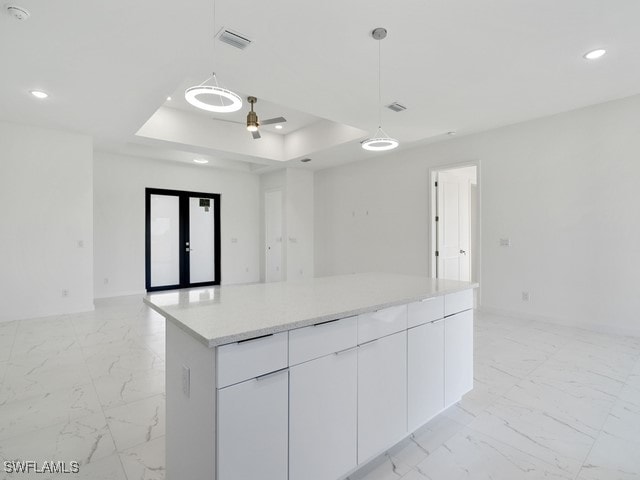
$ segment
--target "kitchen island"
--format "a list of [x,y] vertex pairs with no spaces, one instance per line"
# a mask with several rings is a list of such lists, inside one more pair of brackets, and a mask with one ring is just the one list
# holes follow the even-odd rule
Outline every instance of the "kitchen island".
[[149,294],[144,301],[167,319],[166,337],[167,451],[167,479],[255,480],[331,480],[344,478],[407,436],[464,395],[473,385],[473,283],[388,274],[356,274],[312,279],[305,281],[202,288]]

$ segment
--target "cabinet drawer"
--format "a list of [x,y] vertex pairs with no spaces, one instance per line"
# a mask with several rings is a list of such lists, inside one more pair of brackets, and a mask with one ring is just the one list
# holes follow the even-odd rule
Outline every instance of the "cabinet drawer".
[[421,301],[408,304],[408,326],[409,328],[413,327],[440,319],[444,317],[444,296],[438,296],[425,299]]
[[293,330],[289,332],[289,361],[290,365],[294,365],[298,364],[333,353],[353,347],[357,346],[357,316],[342,319]]
[[217,350],[217,388],[221,388],[252,378],[288,367],[288,331],[277,334],[220,346]]
[[471,289],[449,294],[444,296],[444,313],[446,317],[463,311],[473,309],[473,290]]
[[400,306],[390,307],[373,312],[364,314],[358,316],[358,343],[361,344],[379,338],[407,329],[407,305]]

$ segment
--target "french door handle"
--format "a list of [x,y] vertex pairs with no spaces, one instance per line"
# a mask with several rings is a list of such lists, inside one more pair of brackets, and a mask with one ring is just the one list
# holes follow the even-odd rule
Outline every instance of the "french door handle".
[[460,249],[459,253],[462,254],[466,255],[466,251],[461,249]]

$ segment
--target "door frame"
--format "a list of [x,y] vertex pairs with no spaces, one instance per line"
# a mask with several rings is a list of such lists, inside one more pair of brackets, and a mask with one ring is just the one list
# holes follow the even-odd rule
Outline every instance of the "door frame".
[[[477,282],[482,286],[482,162],[478,159],[465,161],[455,162],[447,162],[439,163],[428,168],[428,198],[430,204],[428,210],[428,250],[427,254],[428,262],[428,277],[435,278],[436,266],[435,251],[437,242],[435,237],[436,233],[434,226],[436,201],[436,191],[433,179],[436,172],[474,166],[476,167],[477,197],[477,242],[475,250],[471,253],[477,258]],[[476,289],[477,303],[481,306],[481,287]]]
[[[145,188],[145,287],[147,292],[170,290],[176,289],[219,285],[221,281],[221,252],[220,210],[221,194],[154,188]],[[180,218],[179,235],[179,272],[180,284],[154,287],[151,286],[151,195],[160,195],[177,196],[179,200],[179,214]],[[185,249],[185,245],[189,240],[189,201],[191,197],[214,199],[213,211],[214,215],[214,246],[215,280],[210,282],[189,283],[190,268],[188,253]]]

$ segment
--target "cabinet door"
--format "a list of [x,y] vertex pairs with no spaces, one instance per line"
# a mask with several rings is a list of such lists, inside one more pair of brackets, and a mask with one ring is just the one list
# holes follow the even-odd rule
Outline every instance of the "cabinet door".
[[358,463],[362,464],[403,438],[407,432],[407,332],[403,331],[371,342],[358,347]]
[[356,467],[357,429],[357,350],[353,349],[339,354],[333,354],[290,368],[290,461],[289,480],[321,480],[336,479]]
[[462,396],[473,388],[473,310],[468,310],[445,318],[445,406],[448,406],[460,400]]
[[444,409],[444,319],[435,322],[422,325],[408,330],[408,421],[409,431],[414,431]]
[[282,480],[287,478],[288,466],[288,371],[284,370],[261,378],[248,380],[242,383],[218,390],[218,480]]

